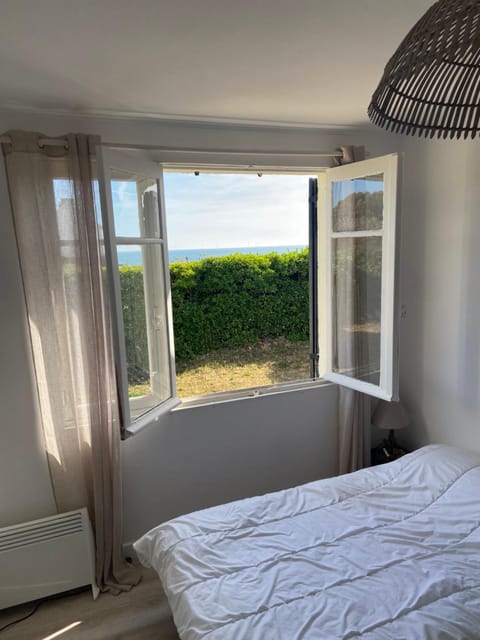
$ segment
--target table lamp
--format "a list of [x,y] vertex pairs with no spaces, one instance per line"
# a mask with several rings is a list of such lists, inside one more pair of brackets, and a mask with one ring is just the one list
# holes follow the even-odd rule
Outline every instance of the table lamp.
[[372,417],[372,424],[377,427],[383,429],[389,429],[389,438],[384,440],[384,446],[389,454],[393,453],[394,449],[400,449],[395,438],[394,431],[407,426],[411,423],[410,417],[400,401],[390,401],[380,400],[377,405]]

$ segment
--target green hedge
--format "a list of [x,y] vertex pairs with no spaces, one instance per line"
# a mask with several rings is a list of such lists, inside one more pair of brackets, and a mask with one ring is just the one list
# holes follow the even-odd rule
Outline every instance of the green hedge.
[[291,340],[303,340],[308,338],[309,320],[308,281],[308,250],[283,254],[252,255],[238,254],[216,258],[207,258],[193,263],[174,263],[170,267],[176,355],[181,359],[208,352],[218,348],[240,346],[252,343],[266,337],[284,336]]
[[[185,359],[224,347],[232,347],[255,343],[263,338],[282,336],[292,341],[309,339],[309,325],[308,249],[283,254],[273,253],[265,255],[241,254],[211,258],[189,263],[172,263],[170,267],[176,358]],[[121,266],[120,279],[130,385],[148,380],[148,353],[143,290],[142,267]],[[355,256],[355,280],[364,286],[357,287],[357,292],[369,290],[368,306],[361,314],[366,320],[370,314],[374,318],[380,305],[378,280],[380,272],[381,258],[380,245],[373,250],[359,245]],[[351,269],[352,253],[339,247],[335,262],[335,271],[338,277]]]
[[[176,358],[184,359],[220,348],[246,345],[267,337],[284,336],[292,341],[309,339],[308,249],[301,251],[282,254],[273,253],[266,255],[240,254],[206,259],[188,263],[172,263],[170,267]],[[120,269],[120,281],[130,385],[148,380],[148,354],[143,287],[142,267],[123,265]]]

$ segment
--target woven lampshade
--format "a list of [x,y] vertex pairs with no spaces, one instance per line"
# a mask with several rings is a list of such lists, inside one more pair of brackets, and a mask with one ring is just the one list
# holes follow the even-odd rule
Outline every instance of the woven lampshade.
[[439,0],[425,14],[410,31],[386,66],[384,74],[368,108],[368,114],[372,122],[393,132],[431,137],[475,137],[480,127],[480,0]]

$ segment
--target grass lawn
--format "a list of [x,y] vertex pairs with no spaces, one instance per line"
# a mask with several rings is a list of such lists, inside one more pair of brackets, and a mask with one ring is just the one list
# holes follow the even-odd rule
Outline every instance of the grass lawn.
[[[284,338],[264,339],[266,340],[248,346],[222,349],[181,362],[177,362],[177,393],[180,398],[187,398],[212,393],[261,386],[276,383],[306,379],[310,378],[309,363],[309,342],[290,342]],[[129,393],[131,397],[148,393],[149,385],[137,385],[129,387]]]

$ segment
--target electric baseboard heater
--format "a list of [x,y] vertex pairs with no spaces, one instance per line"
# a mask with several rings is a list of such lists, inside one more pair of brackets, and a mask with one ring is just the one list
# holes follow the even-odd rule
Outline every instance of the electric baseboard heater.
[[87,585],[91,585],[94,600],[98,595],[99,591],[95,581],[95,556],[92,531],[86,508],[0,529],[0,609],[9,607]]

